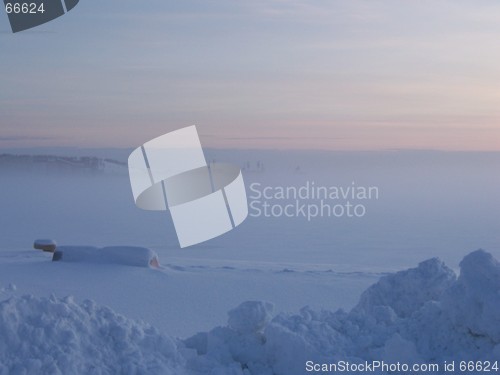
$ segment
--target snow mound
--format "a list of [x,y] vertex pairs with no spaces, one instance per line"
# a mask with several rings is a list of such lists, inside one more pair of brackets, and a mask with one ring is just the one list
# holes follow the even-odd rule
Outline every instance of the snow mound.
[[380,281],[369,288],[362,295],[359,303],[354,310],[358,311],[373,312],[379,307],[383,306],[390,307],[398,317],[408,317],[415,311],[424,305],[427,301],[434,300],[438,300],[443,294],[456,280],[456,276],[453,271],[437,258],[433,258],[420,263],[417,268],[401,271],[381,278]]
[[457,327],[467,331],[474,335],[481,337],[488,337],[492,339],[496,342],[500,342],[500,263],[490,254],[482,250],[480,250],[467,255],[460,264],[461,268],[461,272],[457,282],[449,289],[445,297],[445,308],[447,313]]
[[15,284],[9,283],[8,286],[4,287],[0,287],[0,294],[5,293],[12,293],[16,291],[17,290],[17,286]]
[[253,332],[257,332],[263,329],[268,322],[270,321],[273,308],[272,303],[257,301],[248,301],[243,303],[238,307],[228,312],[229,319],[228,320],[228,326],[238,332],[244,334]]
[[105,307],[101,307],[90,301],[86,301],[81,304],[75,303],[71,297],[60,299],[54,298],[37,298],[32,296],[12,297],[0,303],[0,374],[138,374],[181,374],[182,359],[178,353],[175,342],[148,325],[127,319]]
[[54,254],[53,261],[76,262],[103,263],[119,264],[131,266],[148,267],[153,267],[157,268],[159,265],[158,255],[153,251],[147,248],[128,246],[115,246],[100,248],[88,246],[59,246]]

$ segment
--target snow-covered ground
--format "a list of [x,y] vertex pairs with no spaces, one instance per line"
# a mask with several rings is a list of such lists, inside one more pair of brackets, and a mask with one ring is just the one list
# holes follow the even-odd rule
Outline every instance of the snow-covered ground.
[[[72,298],[17,296],[16,287],[11,284],[2,292],[15,295],[0,303],[0,374],[42,373],[47,374],[231,374],[288,375],[308,373],[317,368],[316,372],[347,360],[351,366],[362,366],[366,363],[407,366],[437,364],[436,373],[445,373],[445,363],[455,362],[456,373],[483,373],[479,371],[458,371],[462,361],[486,364],[496,373],[500,359],[500,264],[488,253],[480,250],[467,255],[462,262],[459,278],[438,259],[427,260],[415,268],[385,276],[363,293],[359,302],[350,312],[321,310],[304,307],[297,314],[274,313],[272,302],[246,301],[228,312],[228,322],[207,332],[201,332],[184,340],[175,339],[145,323],[131,320],[89,300],[79,303]],[[138,303],[133,290],[129,292],[129,303]],[[377,373],[392,373],[382,368]]]
[[326,270],[307,270],[307,265],[302,265],[302,269],[294,269],[289,265],[267,264],[230,263],[222,264],[203,262],[189,262],[163,263],[161,270],[112,264],[50,262],[51,254],[32,251],[0,251],[0,285],[5,286],[12,284],[17,286],[16,295],[27,294],[48,297],[53,293],[60,297],[72,295],[78,300],[91,299],[129,317],[145,320],[169,335],[185,337],[225,322],[227,311],[244,301],[259,299],[273,301],[278,311],[296,311],[305,305],[320,308],[336,309],[342,307],[353,307],[363,289],[378,279],[378,273],[342,273]]
[[[137,210],[133,202],[126,172],[114,170],[99,174],[44,172],[2,171],[0,190],[0,373],[39,374],[125,373],[192,374],[305,374],[305,359],[320,362],[342,359],[434,362],[454,358],[499,360],[500,286],[498,264],[484,251],[466,256],[458,282],[453,274],[459,272],[459,262],[474,249],[485,248],[496,258],[500,258],[500,247],[498,154],[407,153],[282,155],[278,153],[213,151],[209,158],[251,164],[244,175],[247,186],[254,181],[267,185],[301,185],[306,181],[336,185],[362,184],[380,186],[380,200],[367,203],[368,215],[354,220],[331,218],[315,219],[250,217],[241,226],[223,236],[191,248],[180,250],[167,213]],[[75,262],[51,262],[51,254],[31,249],[35,238],[54,238],[58,244],[100,247],[121,245],[146,247],[158,254],[161,268],[137,267],[111,261],[92,262],[77,257]],[[451,268],[436,260],[428,260],[415,269],[385,276],[437,256]],[[265,171],[254,169],[255,160],[264,160]]]

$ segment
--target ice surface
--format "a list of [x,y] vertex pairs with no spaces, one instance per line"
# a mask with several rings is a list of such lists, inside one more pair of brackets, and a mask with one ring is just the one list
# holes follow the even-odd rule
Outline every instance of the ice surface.
[[365,360],[441,363],[446,360],[500,360],[500,264],[487,252],[479,250],[466,256],[460,264],[461,272],[458,278],[438,258],[422,262],[416,268],[386,276],[366,291],[357,306],[350,311],[317,311],[305,306],[297,315],[281,313],[272,318],[272,305],[268,302],[248,301],[229,311],[228,324],[183,340],[172,339],[146,324],[130,320],[92,302],[75,303],[72,298],[12,297],[0,303],[0,374],[29,373],[75,374],[91,372],[98,374],[130,373],[195,374],[283,375],[304,374],[306,360],[329,363],[339,360],[361,362]]

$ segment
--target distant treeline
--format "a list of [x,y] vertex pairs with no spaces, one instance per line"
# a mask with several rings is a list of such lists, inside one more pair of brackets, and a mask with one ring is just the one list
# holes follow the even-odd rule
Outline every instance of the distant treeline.
[[111,159],[86,156],[75,157],[51,155],[26,155],[4,154],[0,154],[0,167],[12,169],[23,169],[27,168],[32,169],[44,169],[67,170],[77,170],[100,171],[104,171],[108,163],[119,167],[126,167],[126,163]]

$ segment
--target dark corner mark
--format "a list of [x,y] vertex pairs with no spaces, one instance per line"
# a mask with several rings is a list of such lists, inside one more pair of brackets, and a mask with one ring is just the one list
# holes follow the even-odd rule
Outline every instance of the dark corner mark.
[[4,0],[4,8],[8,16],[12,31],[14,33],[30,29],[51,21],[63,15],[72,9],[78,4],[79,0]]

